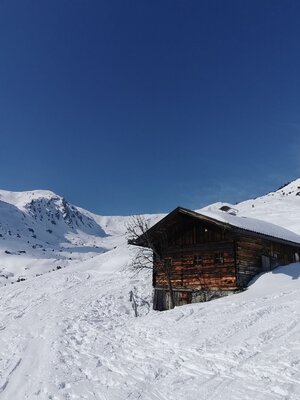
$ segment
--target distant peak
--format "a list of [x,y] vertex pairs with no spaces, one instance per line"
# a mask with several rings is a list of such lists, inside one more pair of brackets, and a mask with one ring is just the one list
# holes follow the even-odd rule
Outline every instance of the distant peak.
[[293,195],[300,195],[300,178],[296,179],[296,180],[286,183],[277,189],[276,192],[284,196]]
[[279,191],[283,189],[292,183],[290,180],[289,182],[287,182],[280,186],[276,191]]
[[23,196],[29,195],[39,197],[37,196],[46,197],[52,196],[57,196],[55,193],[49,190],[39,189],[24,191],[9,191],[1,189],[0,191],[0,195],[7,196],[11,195],[12,196],[20,196],[25,195]]
[[43,199],[41,198],[49,199],[60,198],[60,196],[59,196],[53,192],[48,190],[37,189],[37,190],[18,192],[4,190],[0,190],[0,200],[17,206],[21,206],[31,202],[32,200]]

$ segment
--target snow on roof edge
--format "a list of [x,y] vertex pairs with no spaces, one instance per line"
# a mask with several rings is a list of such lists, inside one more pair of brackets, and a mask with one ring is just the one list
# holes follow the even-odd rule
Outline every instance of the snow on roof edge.
[[293,232],[289,230],[278,225],[273,224],[265,221],[250,217],[240,216],[230,214],[226,212],[212,209],[210,207],[202,210],[195,211],[189,210],[194,213],[206,217],[211,218],[219,222],[224,223],[237,228],[255,233],[290,242],[297,244],[300,244],[300,236]]

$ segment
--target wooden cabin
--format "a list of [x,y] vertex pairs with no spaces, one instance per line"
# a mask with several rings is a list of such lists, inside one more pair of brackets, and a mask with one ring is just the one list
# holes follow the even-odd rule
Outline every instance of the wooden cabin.
[[262,272],[269,271],[278,266],[299,261],[300,247],[300,236],[279,226],[255,219],[237,216],[235,210],[227,206],[222,206],[219,210],[196,212],[181,207],[177,208],[153,226],[145,233],[130,243],[144,247],[149,247],[153,250],[153,282],[154,292],[153,307],[157,310],[164,310],[169,308],[170,293],[169,288],[171,283],[175,305],[179,305],[208,300],[243,290],[256,275]]

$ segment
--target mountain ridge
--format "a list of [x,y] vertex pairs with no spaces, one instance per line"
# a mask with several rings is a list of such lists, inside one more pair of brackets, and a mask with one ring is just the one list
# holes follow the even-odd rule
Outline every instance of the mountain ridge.
[[[118,246],[126,244],[126,227],[132,216],[106,216],[98,215],[68,202],[64,197],[60,196],[49,190],[39,190],[19,192],[0,190],[0,255],[1,259],[0,273],[5,279],[0,279],[0,284],[7,284],[7,276],[12,276],[11,281],[15,281],[21,276],[32,277],[38,274],[54,270],[58,267],[66,267],[86,260],[95,257],[100,253],[107,252]],[[230,206],[237,210],[239,216],[251,217],[278,225],[300,235],[300,198],[298,194],[300,185],[300,179],[296,179],[274,192]],[[196,211],[201,213],[210,210],[219,212],[220,208],[228,203],[218,202]],[[166,214],[143,214],[152,226]]]
[[[32,233],[25,225],[27,236],[17,238],[7,231],[4,237],[0,237],[0,287],[0,310],[0,400],[83,398],[93,400],[103,395],[107,400],[129,398],[133,400],[176,399],[186,398],[193,400],[204,398],[231,400],[298,400],[300,395],[299,373],[300,347],[300,263],[278,268],[255,279],[247,290],[235,295],[205,303],[185,305],[162,313],[151,310],[152,288],[151,271],[146,270],[136,275],[131,268],[132,254],[126,242],[126,222],[130,217],[107,217],[97,216],[77,207],[78,212],[94,220],[106,234],[95,235],[88,230],[72,229],[64,219],[62,199],[52,201],[50,209],[45,198],[29,207],[31,199],[22,210],[14,205],[0,201],[0,223],[8,214],[8,230],[16,223],[34,222],[38,228]],[[266,195],[235,206],[239,215],[262,215],[264,219],[275,220],[279,218],[282,227],[300,222],[300,197],[293,194]],[[61,235],[51,242],[40,240],[54,209],[61,213],[55,228],[61,227]],[[152,225],[164,215],[147,215]],[[38,204],[42,209],[43,220],[39,219]]]

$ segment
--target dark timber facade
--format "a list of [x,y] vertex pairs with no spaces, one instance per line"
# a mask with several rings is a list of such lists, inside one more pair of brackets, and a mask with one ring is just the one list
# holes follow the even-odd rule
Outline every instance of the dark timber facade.
[[[170,271],[170,279],[174,295],[175,305],[180,305],[194,302],[205,301],[244,289],[252,278],[261,272],[268,271],[280,265],[284,265],[299,260],[300,244],[271,236],[240,228],[207,216],[179,207],[172,212],[147,231],[148,237],[155,248],[153,266],[154,309],[159,310],[168,309],[170,293],[166,273],[166,266]],[[145,233],[132,243],[140,246],[149,247],[149,240],[145,241]]]

